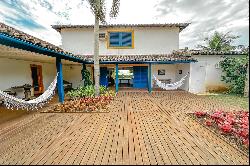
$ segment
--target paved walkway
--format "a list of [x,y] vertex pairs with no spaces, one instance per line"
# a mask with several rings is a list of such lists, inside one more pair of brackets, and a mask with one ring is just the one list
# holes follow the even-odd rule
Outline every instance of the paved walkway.
[[0,164],[148,164],[249,164],[248,157],[243,155],[238,151],[227,143],[185,115],[186,112],[218,108],[223,108],[228,110],[232,110],[237,108],[230,108],[215,101],[206,99],[204,97],[195,95],[185,92],[153,92],[151,95],[146,92],[120,92],[118,96],[109,109],[110,113],[37,113],[29,115],[22,119],[5,127],[0,129]]

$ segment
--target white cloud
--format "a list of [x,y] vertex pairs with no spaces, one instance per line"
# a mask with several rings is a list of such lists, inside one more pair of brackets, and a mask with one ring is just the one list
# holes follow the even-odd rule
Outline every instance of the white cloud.
[[[180,47],[193,47],[198,44],[202,44],[204,38],[211,34],[216,30],[223,32],[232,31],[233,34],[241,35],[241,38],[237,40],[237,44],[241,44],[248,45],[249,37],[248,5],[248,0],[239,0],[235,1],[231,0],[207,0],[209,1],[194,0],[120,0],[120,11],[118,17],[114,19],[107,18],[108,23],[162,23],[185,22],[193,22],[189,26],[180,33]],[[5,22],[9,25],[54,44],[59,45],[61,44],[60,34],[50,27],[51,25],[60,23],[61,24],[94,24],[94,17],[86,0],[28,0],[7,0],[5,1],[0,1],[0,21]],[[108,13],[111,6],[112,0],[106,0]]]
[[242,36],[240,39],[236,40],[235,44],[238,45],[239,44],[248,45],[249,39],[248,34],[249,36],[249,17],[248,13],[249,9],[247,0],[239,0],[235,1],[231,0],[209,0],[205,1],[197,0],[160,0],[162,1],[155,6],[158,12],[158,16],[161,18],[169,19],[186,22],[190,22],[193,23],[183,31],[180,35],[180,47],[183,48],[187,46],[193,48],[199,44],[204,44],[203,39],[208,36],[214,33],[214,31],[225,32],[231,31],[233,35],[234,34]]

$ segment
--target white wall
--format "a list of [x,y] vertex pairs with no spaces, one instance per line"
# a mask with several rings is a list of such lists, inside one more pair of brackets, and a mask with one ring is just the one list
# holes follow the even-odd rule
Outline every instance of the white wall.
[[[173,27],[161,28],[163,27],[155,28],[136,28],[132,28],[134,31],[134,49],[107,49],[107,41],[100,41],[100,55],[118,55],[147,54],[145,55],[152,54],[163,54],[170,53],[174,50],[177,50],[179,47],[179,28]],[[62,47],[67,50],[76,54],[87,55],[93,55],[93,48],[94,44],[93,35],[93,29],[89,28],[72,28],[68,29],[61,29],[62,43]],[[100,32],[106,32],[107,29],[101,29]],[[126,29],[131,29],[130,27]],[[108,30],[111,30],[110,27]],[[117,30],[117,28],[114,29]]]
[[[156,65],[152,65],[152,73],[151,71],[152,75],[152,86],[153,84],[153,75],[158,79],[171,79],[171,82],[175,82],[176,78],[176,65],[174,64],[154,64]],[[160,69],[165,69],[165,75],[158,75],[158,70],[162,70]]]
[[[56,75],[56,66],[55,64],[41,63],[28,61],[20,60],[16,60],[4,58],[0,58],[0,88],[1,90],[5,90],[14,86],[20,86],[25,84],[29,84],[32,85],[32,80],[31,73],[30,64],[33,64],[42,65],[42,69],[43,79],[44,88],[46,89],[54,79]],[[21,89],[17,91],[18,96],[23,98],[24,97],[24,93],[23,89]]]
[[81,76],[82,65],[63,65],[63,78],[64,80],[69,82],[72,83],[73,88],[76,88],[82,84],[82,74]]
[[[180,81],[180,79],[182,79],[186,74],[187,76],[184,81],[184,84],[178,89],[181,89],[187,91],[189,90],[189,79],[190,75],[187,73],[190,73],[190,64],[188,63],[186,64],[177,64],[176,67],[176,80],[174,81]],[[179,74],[179,70],[182,70],[182,74]]]
[[[182,78],[190,71],[190,65],[189,63],[187,64],[158,64],[152,65],[152,87],[153,85],[153,80],[154,82],[153,75],[154,75],[159,79],[171,79],[171,83],[173,83],[180,80]],[[189,89],[189,75],[184,82],[184,83],[179,89],[185,90],[188,91]],[[165,69],[165,75],[158,75],[158,70],[161,69]],[[179,70],[182,70],[182,74],[179,74]]]
[[[197,93],[203,93],[207,91],[214,90],[225,90],[228,86],[229,85],[222,81],[221,80],[222,71],[221,68],[216,68],[216,64],[223,60],[223,57],[235,57],[233,56],[243,57],[243,55],[227,55],[223,56],[219,55],[195,55],[193,56],[198,62],[192,64],[190,68],[191,68],[191,72],[190,87],[191,87],[190,92]],[[201,66],[205,66],[204,67],[205,70],[203,70]],[[200,83],[204,87],[199,87],[201,86]]]

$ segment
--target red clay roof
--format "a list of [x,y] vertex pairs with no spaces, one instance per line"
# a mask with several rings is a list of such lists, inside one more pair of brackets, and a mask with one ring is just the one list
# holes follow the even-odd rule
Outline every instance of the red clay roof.
[[[100,28],[104,28],[119,27],[178,27],[180,28],[180,32],[187,27],[190,23],[165,23],[163,24],[114,24],[100,25]],[[60,29],[71,28],[94,28],[94,25],[52,25],[52,29],[53,28],[59,32],[62,30]]]
[[[155,62],[174,61],[195,61],[195,59],[188,55],[183,55],[175,54],[171,53],[173,54],[153,54],[145,55],[141,54],[135,55],[100,55],[99,58],[100,62]],[[87,62],[92,63],[94,60],[93,55],[77,55],[77,57],[82,59]]]
[[5,24],[0,22],[0,33],[3,33],[16,38],[24,41],[29,42],[38,46],[40,46],[52,50],[63,53],[68,54],[72,56],[73,56],[73,54],[67,51],[63,50],[63,49],[48,42],[42,40],[33,36],[23,32],[23,31],[18,30]]

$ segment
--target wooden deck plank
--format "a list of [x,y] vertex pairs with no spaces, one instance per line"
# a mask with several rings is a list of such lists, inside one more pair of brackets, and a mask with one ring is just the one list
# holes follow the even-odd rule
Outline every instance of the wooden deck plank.
[[119,92],[116,98],[109,106],[109,113],[102,113],[88,114],[84,113],[68,114],[39,114],[32,116],[28,116],[20,121],[10,125],[0,130],[0,164],[12,165],[17,164],[60,164],[119,165],[127,165],[136,164],[140,165],[173,164],[205,164],[249,164],[248,156],[243,155],[239,151],[217,136],[196,122],[186,116],[185,113],[194,111],[198,109],[206,109],[211,110],[215,108],[233,109],[214,101],[208,100],[203,97],[180,91],[156,92],[149,93],[142,91],[134,92],[127,91],[125,92]]

